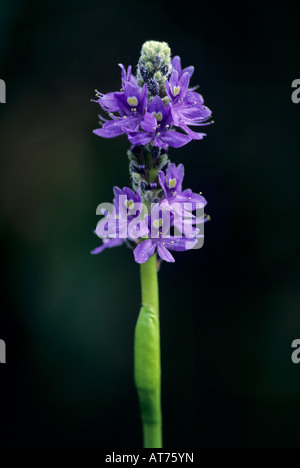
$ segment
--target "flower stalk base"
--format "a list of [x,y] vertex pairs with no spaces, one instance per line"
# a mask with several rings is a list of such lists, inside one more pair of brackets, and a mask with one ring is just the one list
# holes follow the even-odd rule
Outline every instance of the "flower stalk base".
[[134,366],[135,382],[138,394],[142,421],[143,425],[144,448],[162,448],[162,425],[161,402],[161,378],[160,355],[159,305],[157,267],[156,253],[145,263],[141,264],[141,274],[142,306],[139,315],[135,331],[134,360]]

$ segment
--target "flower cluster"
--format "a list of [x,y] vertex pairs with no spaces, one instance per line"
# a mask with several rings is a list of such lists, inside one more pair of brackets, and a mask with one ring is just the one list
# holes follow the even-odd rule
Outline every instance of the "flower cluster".
[[[202,96],[193,89],[189,89],[190,79],[194,71],[193,67],[182,69],[180,59],[177,55],[169,64],[166,50],[170,49],[164,44],[149,41],[143,45],[141,58],[138,65],[138,80],[133,76],[131,66],[129,66],[127,72],[122,64],[120,64],[122,71],[122,86],[121,91],[104,94],[97,92],[97,101],[103,110],[109,113],[111,120],[106,120],[101,116],[102,127],[93,131],[96,135],[106,138],[112,138],[126,133],[129,140],[133,145],[146,145],[151,143],[156,147],[166,149],[170,146],[177,148],[189,143],[192,139],[201,140],[205,134],[196,132],[190,129],[189,126],[202,126],[210,123],[211,112],[204,104]],[[152,58],[146,61],[146,52]]]
[[143,204],[139,191],[135,192],[128,187],[120,188],[114,186],[114,198],[111,212],[105,209],[100,210],[104,216],[98,224],[95,232],[98,236],[103,238],[103,244],[91,253],[97,254],[108,248],[121,245],[125,242],[135,248],[134,255],[137,264],[146,262],[156,249],[161,259],[170,262],[175,262],[169,250],[183,251],[194,248],[204,236],[197,226],[203,224],[207,218],[202,213],[207,201],[199,194],[193,193],[190,189],[182,190],[182,183],[184,175],[184,168],[182,164],[178,165],[171,164],[165,173],[161,170],[158,175],[165,196],[159,203],[152,204],[149,216],[147,206]]
[[[180,57],[176,56],[171,61],[170,50],[167,44],[149,40],[143,45],[135,77],[130,65],[127,70],[120,63],[122,87],[120,91],[104,94],[97,92],[97,102],[110,116],[109,121],[100,115],[101,127],[93,131],[96,135],[106,138],[111,138],[126,134],[132,146],[128,152],[130,176],[133,190],[127,187],[114,189],[113,209],[109,212],[103,208],[104,218],[97,224],[96,234],[103,239],[103,244],[91,253],[96,254],[106,249],[125,243],[134,248],[134,257],[137,263],[144,263],[156,251],[161,259],[170,262],[175,261],[170,251],[182,251],[194,248],[204,236],[199,226],[207,219],[202,211],[207,201],[199,194],[194,193],[189,189],[183,190],[182,185],[184,174],[183,164],[175,165],[170,162],[167,154],[169,147],[179,148],[193,140],[201,140],[205,134],[194,131],[190,127],[210,124],[211,112],[204,104],[202,96],[189,86],[194,70],[192,66],[182,69]],[[169,219],[166,223],[166,213]]]

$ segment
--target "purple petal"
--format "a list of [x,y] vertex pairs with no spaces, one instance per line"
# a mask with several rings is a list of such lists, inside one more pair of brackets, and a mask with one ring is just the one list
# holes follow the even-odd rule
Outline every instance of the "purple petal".
[[182,197],[186,197],[184,201],[193,203],[201,204],[204,208],[207,204],[207,202],[206,200],[202,195],[192,192],[192,190],[190,189],[185,189],[181,194]]
[[192,66],[190,66],[185,68],[181,71],[184,73],[188,73],[188,74],[191,79],[191,75],[192,76],[194,72],[194,67]]
[[160,112],[164,117],[165,112],[165,108],[162,100],[159,96],[155,96],[151,103],[149,105],[149,112],[153,113],[152,112],[158,113]]
[[135,262],[139,263],[144,263],[154,254],[156,246],[154,242],[150,239],[148,239],[138,244],[133,253],[134,253]]
[[124,65],[120,63],[121,64],[118,64],[122,71],[121,73],[121,77],[122,87],[124,87],[129,80],[128,79],[128,75],[130,75],[131,73],[131,66],[129,71],[129,66],[128,69],[128,74],[126,72]]
[[140,201],[137,196],[135,192],[131,189],[128,187],[123,187],[123,194],[126,195],[129,200],[134,200],[132,201],[136,202]]
[[177,111],[180,115],[181,119],[184,119],[185,124],[194,125],[201,125],[208,120],[212,113],[210,109],[205,106],[199,104],[194,104],[190,105],[189,103],[183,102],[181,106],[178,106]]
[[166,195],[167,193],[166,177],[163,171],[159,171],[158,176],[159,181],[160,185],[164,191]]
[[181,60],[179,56],[175,56],[172,60],[171,63],[174,69],[179,73],[181,72]]
[[183,73],[183,74],[179,81],[180,91],[179,96],[180,94],[180,98],[184,98],[185,95],[187,91],[189,85],[190,79],[189,74],[187,73]]
[[187,135],[182,134],[175,131],[166,131],[162,133],[161,134],[161,140],[167,144],[172,147],[178,148],[183,146],[190,142],[191,141],[191,137]]
[[152,134],[148,132],[131,132],[128,134],[128,138],[130,142],[134,145],[145,145],[149,143],[153,138],[153,134]]
[[167,180],[174,179],[176,180],[176,188],[175,186],[176,191],[181,192],[182,188],[182,184],[184,176],[184,168],[183,164],[179,164],[177,167],[173,162],[168,168],[166,174],[166,176]]
[[101,253],[104,249],[109,248],[110,248],[122,245],[124,241],[124,239],[120,239],[118,238],[110,239],[107,238],[103,239],[103,244],[99,247],[90,252],[94,255]]
[[184,69],[181,68],[181,60],[179,56],[175,56],[172,60],[172,62],[171,62],[174,69],[177,70],[178,74],[179,74],[179,78],[181,77],[183,73],[188,73],[189,75],[189,77],[191,77],[194,71],[194,67],[192,66],[187,67]]
[[201,140],[207,135],[204,133],[196,132],[190,129],[185,123],[181,122],[180,123],[180,128],[182,128],[187,134],[191,139],[197,140]]
[[145,110],[148,101],[147,98],[147,86],[148,85],[144,84],[140,95],[140,101],[139,105],[138,110],[140,113],[141,114],[143,114]]
[[196,103],[199,105],[203,105],[204,101],[203,97],[199,93],[192,91],[194,90],[189,90],[186,94],[185,100]]
[[175,251],[184,251],[192,249],[196,244],[198,241],[196,240],[198,239],[185,237],[183,237],[185,236],[177,238],[175,236],[172,240],[171,238],[162,239],[167,249],[169,249]]
[[166,79],[165,84],[165,88],[167,95],[170,99],[173,99],[173,95],[172,94],[170,85],[168,81]]
[[119,210],[119,196],[124,194],[123,193],[123,192],[119,187],[115,186],[113,188],[114,198],[113,203],[117,213]]
[[120,135],[124,133],[124,131],[122,127],[122,121],[116,121],[112,120],[114,121],[109,121],[104,124],[102,128],[96,129],[92,132],[98,136],[100,136],[106,138],[113,138]]
[[157,121],[153,114],[149,112],[147,112],[143,117],[140,123],[141,126],[143,130],[144,130],[147,132],[151,132],[151,133],[156,129],[157,125]]
[[111,92],[104,95],[98,101],[101,107],[106,111],[111,112],[115,112],[119,110],[118,97],[121,93],[117,92]]
[[160,258],[168,262],[175,262],[175,260],[173,256],[172,255],[163,244],[159,242],[158,244],[157,242],[157,251]]
[[168,149],[168,144],[163,142],[161,138],[160,137],[161,134],[159,133],[154,137],[153,144],[153,145],[164,149],[167,151]]
[[172,74],[169,81],[170,89],[172,98],[174,99],[174,97],[173,93],[174,87],[178,86],[178,74],[177,70],[174,70],[172,73]]

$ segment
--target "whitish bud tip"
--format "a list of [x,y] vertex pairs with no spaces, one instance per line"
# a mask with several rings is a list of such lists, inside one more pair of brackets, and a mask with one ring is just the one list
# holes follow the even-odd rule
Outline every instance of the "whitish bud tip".
[[165,80],[169,78],[172,70],[171,59],[171,51],[169,46],[166,42],[148,41],[143,44],[137,70],[137,77],[138,83],[141,87],[146,82],[150,101],[155,95],[165,96],[165,90],[164,86]]

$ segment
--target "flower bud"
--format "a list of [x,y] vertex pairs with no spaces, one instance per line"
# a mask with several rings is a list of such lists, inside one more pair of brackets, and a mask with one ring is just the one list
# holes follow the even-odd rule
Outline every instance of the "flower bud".
[[167,43],[155,41],[148,41],[143,44],[137,70],[137,81],[139,86],[143,86],[146,82],[148,91],[148,97],[150,101],[157,95],[163,98],[166,94],[165,89],[165,82],[170,76],[172,70],[171,59],[171,51]]

